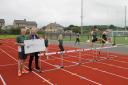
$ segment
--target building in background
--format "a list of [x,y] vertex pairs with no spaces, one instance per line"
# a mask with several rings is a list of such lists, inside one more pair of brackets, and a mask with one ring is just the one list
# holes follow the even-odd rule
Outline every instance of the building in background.
[[64,32],[64,27],[59,24],[55,23],[51,23],[47,25],[44,30],[46,32],[53,32],[60,33]]
[[4,19],[0,19],[0,27],[6,26],[5,25],[5,20]]
[[37,23],[34,21],[26,21],[26,19],[22,20],[14,20],[13,25],[16,27],[29,27],[27,28],[37,27]]

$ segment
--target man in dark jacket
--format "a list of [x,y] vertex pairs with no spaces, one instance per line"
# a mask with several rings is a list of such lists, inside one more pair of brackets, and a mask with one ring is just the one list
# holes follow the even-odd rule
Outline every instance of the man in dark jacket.
[[[29,64],[28,68],[29,66],[29,71],[32,71],[32,63],[34,57],[35,59],[35,68],[40,71],[39,62],[39,55],[38,57],[39,52],[34,52],[36,53],[31,53],[30,55]],[[30,32],[29,39],[32,39],[30,40],[35,39],[39,39],[39,38],[37,34],[37,28],[32,28]]]

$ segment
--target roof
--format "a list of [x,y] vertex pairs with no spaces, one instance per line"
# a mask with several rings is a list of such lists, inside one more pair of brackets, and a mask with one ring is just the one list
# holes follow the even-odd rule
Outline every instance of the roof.
[[53,27],[58,27],[63,29],[64,27],[59,24],[55,23],[51,23],[46,26],[49,27],[47,26]]
[[26,24],[26,21],[24,20],[14,20],[14,23],[21,24]]
[[28,25],[32,25],[36,26],[38,24],[36,22],[32,21],[27,21],[26,24]]
[[5,23],[5,20],[4,19],[0,19],[0,23]]
[[26,21],[26,19],[22,20],[14,20],[14,23],[19,24],[31,25],[32,26],[37,26],[37,23],[34,21]]

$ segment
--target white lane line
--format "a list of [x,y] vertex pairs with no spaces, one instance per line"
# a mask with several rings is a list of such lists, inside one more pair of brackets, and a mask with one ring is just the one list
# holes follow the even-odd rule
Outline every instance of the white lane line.
[[[76,73],[74,73],[64,69],[59,69],[70,74],[76,76],[80,78],[91,82],[98,85],[103,85],[99,83],[85,77],[81,76]],[[41,60],[43,62],[49,65],[56,67],[56,66],[49,63],[45,61]]]
[[13,64],[8,64],[0,65],[0,67],[2,67],[13,66],[17,65],[17,63]]
[[109,64],[101,62],[96,62],[98,63],[110,66],[123,69],[128,70],[128,68],[115,65],[111,64]]
[[91,66],[81,65],[84,67],[88,68],[102,72],[112,75],[118,77],[128,80],[128,78],[123,76],[112,73],[98,69],[99,68],[89,67]]
[[1,74],[0,73],[0,78],[3,84],[3,85],[7,85]]
[[[48,80],[36,73],[37,72],[32,71],[33,73],[46,82],[50,85],[55,85],[52,83]],[[19,62],[17,60],[8,53],[0,48],[0,50],[10,57],[11,58],[17,62]],[[26,65],[25,67],[27,68]]]
[[[85,77],[79,75],[71,72],[67,70],[61,69],[62,70],[65,72],[66,72],[72,75],[72,74],[80,78],[88,81],[98,85],[103,85],[99,83],[91,80]],[[43,62],[49,64],[47,65],[52,65],[50,66],[56,67],[56,66],[49,63],[45,61],[41,60]],[[13,49],[15,48],[9,47]],[[15,50],[17,51],[16,48]]]
[[[128,68],[115,65],[111,64],[109,64],[101,62],[96,62],[99,63],[104,64],[109,66],[113,66],[114,67],[123,69],[128,70]],[[86,58],[81,58],[84,59]],[[70,56],[69,54],[68,56]],[[87,55],[88,55],[88,54],[87,53]],[[111,59],[110,58],[110,60],[111,60]],[[114,60],[114,59],[113,58],[113,60]]]
[[[13,63],[15,64],[8,64],[0,65],[0,67],[3,67],[14,66],[18,65],[18,63]],[[28,64],[28,62],[25,62],[25,64]]]
[[[97,62],[100,63],[105,64],[111,66],[118,68],[127,69],[128,71],[128,68],[115,65],[111,64],[107,64],[102,62]],[[17,50],[13,48],[10,46],[9,47],[11,48],[17,51]],[[87,54],[85,55],[89,55],[91,54]],[[68,56],[70,56],[69,54]],[[59,57],[58,59],[60,59]],[[84,59],[83,57],[82,59]],[[56,57],[56,59],[57,59],[57,58]]]
[[[104,73],[118,77],[125,79],[128,79],[128,78],[120,75],[114,74],[116,73],[112,73],[102,70],[101,70],[97,68],[92,67],[83,65],[80,66],[91,68],[91,69],[99,71]],[[64,59],[65,61],[70,62],[71,62],[71,61]],[[123,68],[124,69],[123,67],[117,67],[119,68]],[[126,69],[128,68],[124,68]]]
[[128,62],[120,60],[110,59],[110,60],[123,63],[128,63]]
[[[115,65],[111,64],[109,64],[101,62],[96,62],[99,63],[104,64],[109,66],[113,66],[114,67],[123,69],[128,70],[128,68]],[[119,62],[123,62],[124,64],[124,61],[117,61]],[[113,60],[114,62],[114,59],[110,59],[108,60]],[[91,54],[87,54],[85,55],[89,55]],[[83,57],[82,59],[84,59]],[[103,57],[102,56],[102,58],[103,58]],[[126,63],[126,62],[125,61],[125,63]],[[127,61],[127,63],[128,63],[128,62]]]

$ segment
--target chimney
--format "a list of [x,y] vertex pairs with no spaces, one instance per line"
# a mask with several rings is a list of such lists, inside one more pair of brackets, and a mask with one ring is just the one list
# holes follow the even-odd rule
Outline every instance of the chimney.
[[26,19],[23,20],[26,22]]

